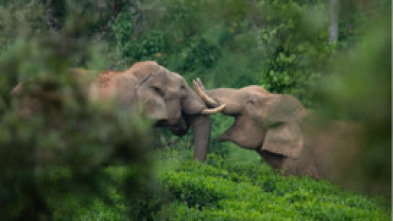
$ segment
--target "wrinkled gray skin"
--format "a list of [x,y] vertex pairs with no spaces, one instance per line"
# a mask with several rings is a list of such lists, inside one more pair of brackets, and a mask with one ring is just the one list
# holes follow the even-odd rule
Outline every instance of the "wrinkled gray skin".
[[[207,109],[205,104],[193,90],[189,87],[184,79],[179,74],[172,72],[153,61],[137,62],[130,68],[124,71],[102,71],[93,80],[81,81],[83,86],[91,100],[104,100],[113,101],[115,105],[135,111],[142,108],[145,114],[156,122],[156,126],[161,127],[168,127],[172,133],[178,136],[184,135],[191,126],[193,132],[195,145],[194,158],[202,162],[206,160],[207,151],[210,139],[211,125],[210,117],[202,111]],[[71,73],[75,75],[78,80],[88,78],[90,72],[80,69],[72,69]],[[22,82],[15,87],[11,93],[16,96],[22,93]],[[35,105],[34,101],[27,100],[28,106],[30,107]]]
[[325,178],[336,180],[344,173],[339,173],[352,163],[356,155],[356,140],[354,134],[359,130],[358,125],[346,122],[327,122],[310,113],[296,98],[290,95],[278,94],[272,94],[258,86],[251,86],[239,89],[221,88],[205,91],[202,84],[201,88],[214,102],[205,102],[210,106],[226,104],[222,113],[234,117],[235,121],[233,125],[219,137],[219,141],[230,141],[246,149],[257,151],[274,169],[282,172],[287,175],[307,175],[316,179]]

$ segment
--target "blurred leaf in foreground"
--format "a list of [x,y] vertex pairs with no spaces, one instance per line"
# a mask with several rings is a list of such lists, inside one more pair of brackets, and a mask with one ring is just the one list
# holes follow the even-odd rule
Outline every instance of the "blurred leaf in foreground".
[[367,32],[355,47],[351,50],[338,56],[336,61],[333,66],[335,67],[332,74],[323,80],[318,91],[319,104],[320,110],[330,116],[345,118],[355,120],[361,122],[364,127],[364,141],[362,150],[358,155],[358,163],[351,168],[351,173],[347,173],[349,171],[342,171],[350,175],[342,181],[353,186],[359,187],[368,191],[381,193],[386,195],[390,200],[391,192],[391,24],[389,12],[385,9],[386,13],[383,12],[372,19],[367,27]]

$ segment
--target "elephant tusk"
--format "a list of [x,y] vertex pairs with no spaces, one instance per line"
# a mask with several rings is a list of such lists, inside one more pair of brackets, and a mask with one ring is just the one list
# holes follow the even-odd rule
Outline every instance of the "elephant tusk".
[[203,91],[205,91],[205,89],[204,85],[203,85],[201,80],[199,79],[201,78],[196,78],[196,83],[197,81],[198,85],[202,90]]
[[214,107],[218,106],[217,102],[213,99],[211,98],[205,93],[203,84],[202,83],[199,78],[196,78],[198,79],[193,81],[193,85],[196,91],[196,92],[201,99],[208,105]]
[[225,104],[224,104],[220,106],[212,109],[205,109],[201,111],[201,114],[214,114],[220,112],[225,108]]

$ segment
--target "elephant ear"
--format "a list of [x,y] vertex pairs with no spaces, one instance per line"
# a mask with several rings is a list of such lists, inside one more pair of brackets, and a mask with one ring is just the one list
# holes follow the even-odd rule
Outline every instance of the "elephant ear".
[[273,153],[282,155],[291,158],[298,158],[300,155],[303,147],[304,141],[302,132],[299,126],[296,122],[289,122],[275,125],[270,127],[267,132],[263,143],[262,150],[268,151]]
[[303,132],[298,123],[299,117],[305,109],[301,103],[294,97],[289,95],[277,95],[273,100],[268,109],[266,122],[268,126],[267,127],[267,132],[263,143],[262,150],[263,150],[282,155],[291,158],[298,158],[301,154],[304,142]]
[[146,77],[145,77],[137,88],[136,93],[138,101],[142,103],[143,109],[149,118],[159,120],[168,118],[166,111],[166,107],[165,102],[163,96],[159,93],[160,89],[159,86],[154,86],[152,85],[154,76],[150,75]]

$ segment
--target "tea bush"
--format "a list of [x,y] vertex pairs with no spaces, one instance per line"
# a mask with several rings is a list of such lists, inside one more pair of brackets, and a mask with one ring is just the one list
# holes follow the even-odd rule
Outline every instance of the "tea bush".
[[[316,181],[306,177],[285,177],[273,172],[266,163],[258,164],[253,163],[228,161],[216,155],[209,155],[213,160],[206,164],[201,164],[190,159],[179,157],[181,160],[177,162],[177,166],[173,167],[168,171],[163,171],[159,177],[165,188],[170,194],[172,199],[163,205],[161,211],[155,214],[156,219],[181,220],[278,220],[286,219],[297,220],[390,220],[390,211],[383,199],[345,191],[334,185],[325,181]],[[181,152],[173,154],[181,156]]]
[[[387,202],[382,198],[344,190],[326,181],[316,181],[306,177],[285,177],[272,171],[266,163],[257,164],[253,162],[244,162],[232,161],[213,154],[209,155],[210,162],[203,164],[192,160],[192,154],[186,150],[161,150],[155,157],[160,187],[143,198],[128,197],[120,191],[123,182],[127,179],[127,174],[131,172],[127,167],[119,166],[109,166],[104,172],[112,182],[105,186],[104,198],[90,195],[89,202],[80,201],[80,195],[69,192],[59,202],[56,198],[52,198],[55,220],[213,220],[280,220],[284,219],[299,220],[390,220],[390,209]],[[129,207],[137,208],[139,212],[130,216]]]

